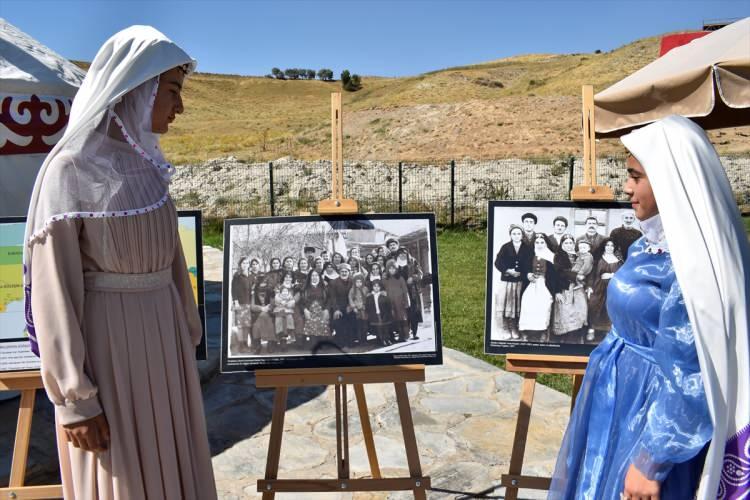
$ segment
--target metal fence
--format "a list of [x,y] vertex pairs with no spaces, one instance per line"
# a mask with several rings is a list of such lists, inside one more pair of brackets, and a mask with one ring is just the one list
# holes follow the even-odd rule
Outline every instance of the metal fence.
[[[362,212],[434,212],[439,225],[483,226],[486,222],[487,201],[492,200],[567,200],[572,186],[582,183],[583,173],[581,157],[549,157],[545,158],[515,158],[491,160],[451,160],[411,162],[367,161],[344,163],[344,195],[357,200]],[[287,159],[269,163],[246,163],[229,158],[213,160],[203,164],[178,167],[172,183],[172,196],[181,208],[201,208],[206,217],[240,217],[294,215],[304,212],[316,213],[318,201],[330,195],[331,161],[306,161]],[[722,160],[739,205],[750,205],[750,156],[723,156]],[[616,199],[625,200],[622,187],[626,177],[625,155],[604,157],[597,160],[598,181],[612,186]]]

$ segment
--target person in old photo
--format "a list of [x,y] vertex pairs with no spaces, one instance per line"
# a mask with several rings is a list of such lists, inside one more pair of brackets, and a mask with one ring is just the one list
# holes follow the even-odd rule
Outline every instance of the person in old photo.
[[615,252],[623,261],[627,260],[628,249],[632,243],[642,236],[642,232],[635,227],[636,218],[633,212],[629,210],[622,213],[622,225],[612,230],[609,236],[615,247]]
[[540,341],[546,341],[551,317],[551,308],[553,300],[551,290],[555,282],[554,255],[549,248],[546,235],[542,233],[535,233],[533,255],[524,271],[528,283],[522,294],[519,327],[523,340]]
[[589,251],[592,255],[600,253],[600,247],[604,240],[604,236],[599,231],[599,222],[596,216],[588,216],[585,222],[585,233],[576,239],[576,244],[581,241],[586,241],[589,245]]
[[503,334],[512,339],[520,339],[518,322],[520,316],[522,287],[527,278],[522,273],[528,266],[527,262],[531,260],[533,256],[532,249],[523,243],[523,230],[519,225],[511,224],[509,228],[509,236],[510,240],[502,245],[495,258],[494,265],[500,276],[495,293],[494,305],[496,326],[502,330]]
[[568,219],[563,216],[556,216],[553,220],[553,233],[548,235],[548,239],[552,252],[557,252],[558,249],[563,236],[565,235],[568,227]]

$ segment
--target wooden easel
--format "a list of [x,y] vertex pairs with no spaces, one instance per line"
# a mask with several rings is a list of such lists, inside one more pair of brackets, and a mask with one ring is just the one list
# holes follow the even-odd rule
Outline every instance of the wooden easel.
[[[273,500],[277,492],[412,491],[416,499],[426,499],[426,490],[431,487],[430,478],[422,475],[421,467],[406,383],[426,380],[424,364],[395,366],[260,370],[256,371],[256,388],[275,388],[273,411],[265,477],[257,482],[257,487],[264,500]],[[337,451],[337,479],[277,479],[284,422],[289,387],[316,386],[334,384]],[[410,477],[394,478],[383,478],[380,472],[363,384],[371,383],[394,383]],[[331,198],[319,201],[318,212],[326,215],[358,213],[357,201],[343,197],[343,131],[341,93],[332,93],[332,189]],[[361,426],[372,477],[352,479],[350,469],[347,385],[354,385]]]
[[581,185],[574,186],[571,192],[571,200],[605,201],[614,199],[613,193],[610,187],[605,185],[597,185],[596,161],[595,125],[593,85],[582,85],[582,113],[583,135],[583,166],[584,170],[583,181]]
[[63,498],[62,485],[28,486],[24,485],[31,431],[31,426],[35,400],[36,390],[43,387],[40,371],[29,371],[27,372],[18,372],[0,373],[0,391],[20,391],[21,395],[11,469],[9,487],[0,488],[0,498],[26,499]]
[[[588,356],[564,356],[507,354],[506,359],[506,371],[523,373],[524,379],[521,392],[519,410],[512,451],[509,472],[501,477],[501,484],[506,487],[505,500],[517,500],[518,489],[524,488],[531,489],[549,490],[551,478],[522,476],[522,467],[537,376],[541,373],[556,374],[567,374],[573,376],[573,390],[570,409],[571,414],[580,388],[588,361]],[[583,104],[582,108],[584,155],[584,178],[582,184],[574,187],[571,192],[571,201],[609,201],[615,199],[610,186],[596,184],[596,170],[595,125],[594,110],[593,85],[584,85],[582,89]]]
[[550,478],[522,475],[522,469],[537,376],[541,373],[573,375],[573,391],[570,409],[572,413],[576,397],[581,384],[588,360],[588,356],[565,356],[509,354],[506,357],[506,371],[511,372],[523,373],[524,378],[521,391],[519,408],[508,474],[501,475],[501,484],[506,487],[505,500],[516,500],[519,488],[548,490],[551,482]]

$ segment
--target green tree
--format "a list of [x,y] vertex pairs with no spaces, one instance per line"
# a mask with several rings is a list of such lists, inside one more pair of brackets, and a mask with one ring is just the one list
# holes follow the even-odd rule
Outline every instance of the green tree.
[[307,69],[306,72],[306,76],[308,80],[312,80],[315,79],[316,72],[312,69]]
[[350,72],[347,70],[343,70],[340,76],[342,87],[346,89],[350,82],[351,78]]
[[271,72],[274,77],[278,79],[285,79],[284,74],[279,68],[275,67],[273,68],[272,68]]
[[323,68],[319,70],[317,74],[318,78],[324,81],[329,81],[333,79],[333,71],[329,69],[325,68]]

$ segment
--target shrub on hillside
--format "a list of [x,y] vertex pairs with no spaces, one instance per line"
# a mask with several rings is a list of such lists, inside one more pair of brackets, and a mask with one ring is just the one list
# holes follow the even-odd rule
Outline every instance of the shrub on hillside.
[[331,81],[333,78],[333,71],[329,69],[325,68],[321,68],[323,69],[318,70],[317,75],[320,80],[327,81]]
[[361,80],[360,76],[356,74],[350,74],[349,70],[344,70],[341,74],[341,81],[343,89],[347,91],[354,91],[358,90],[362,87]]

